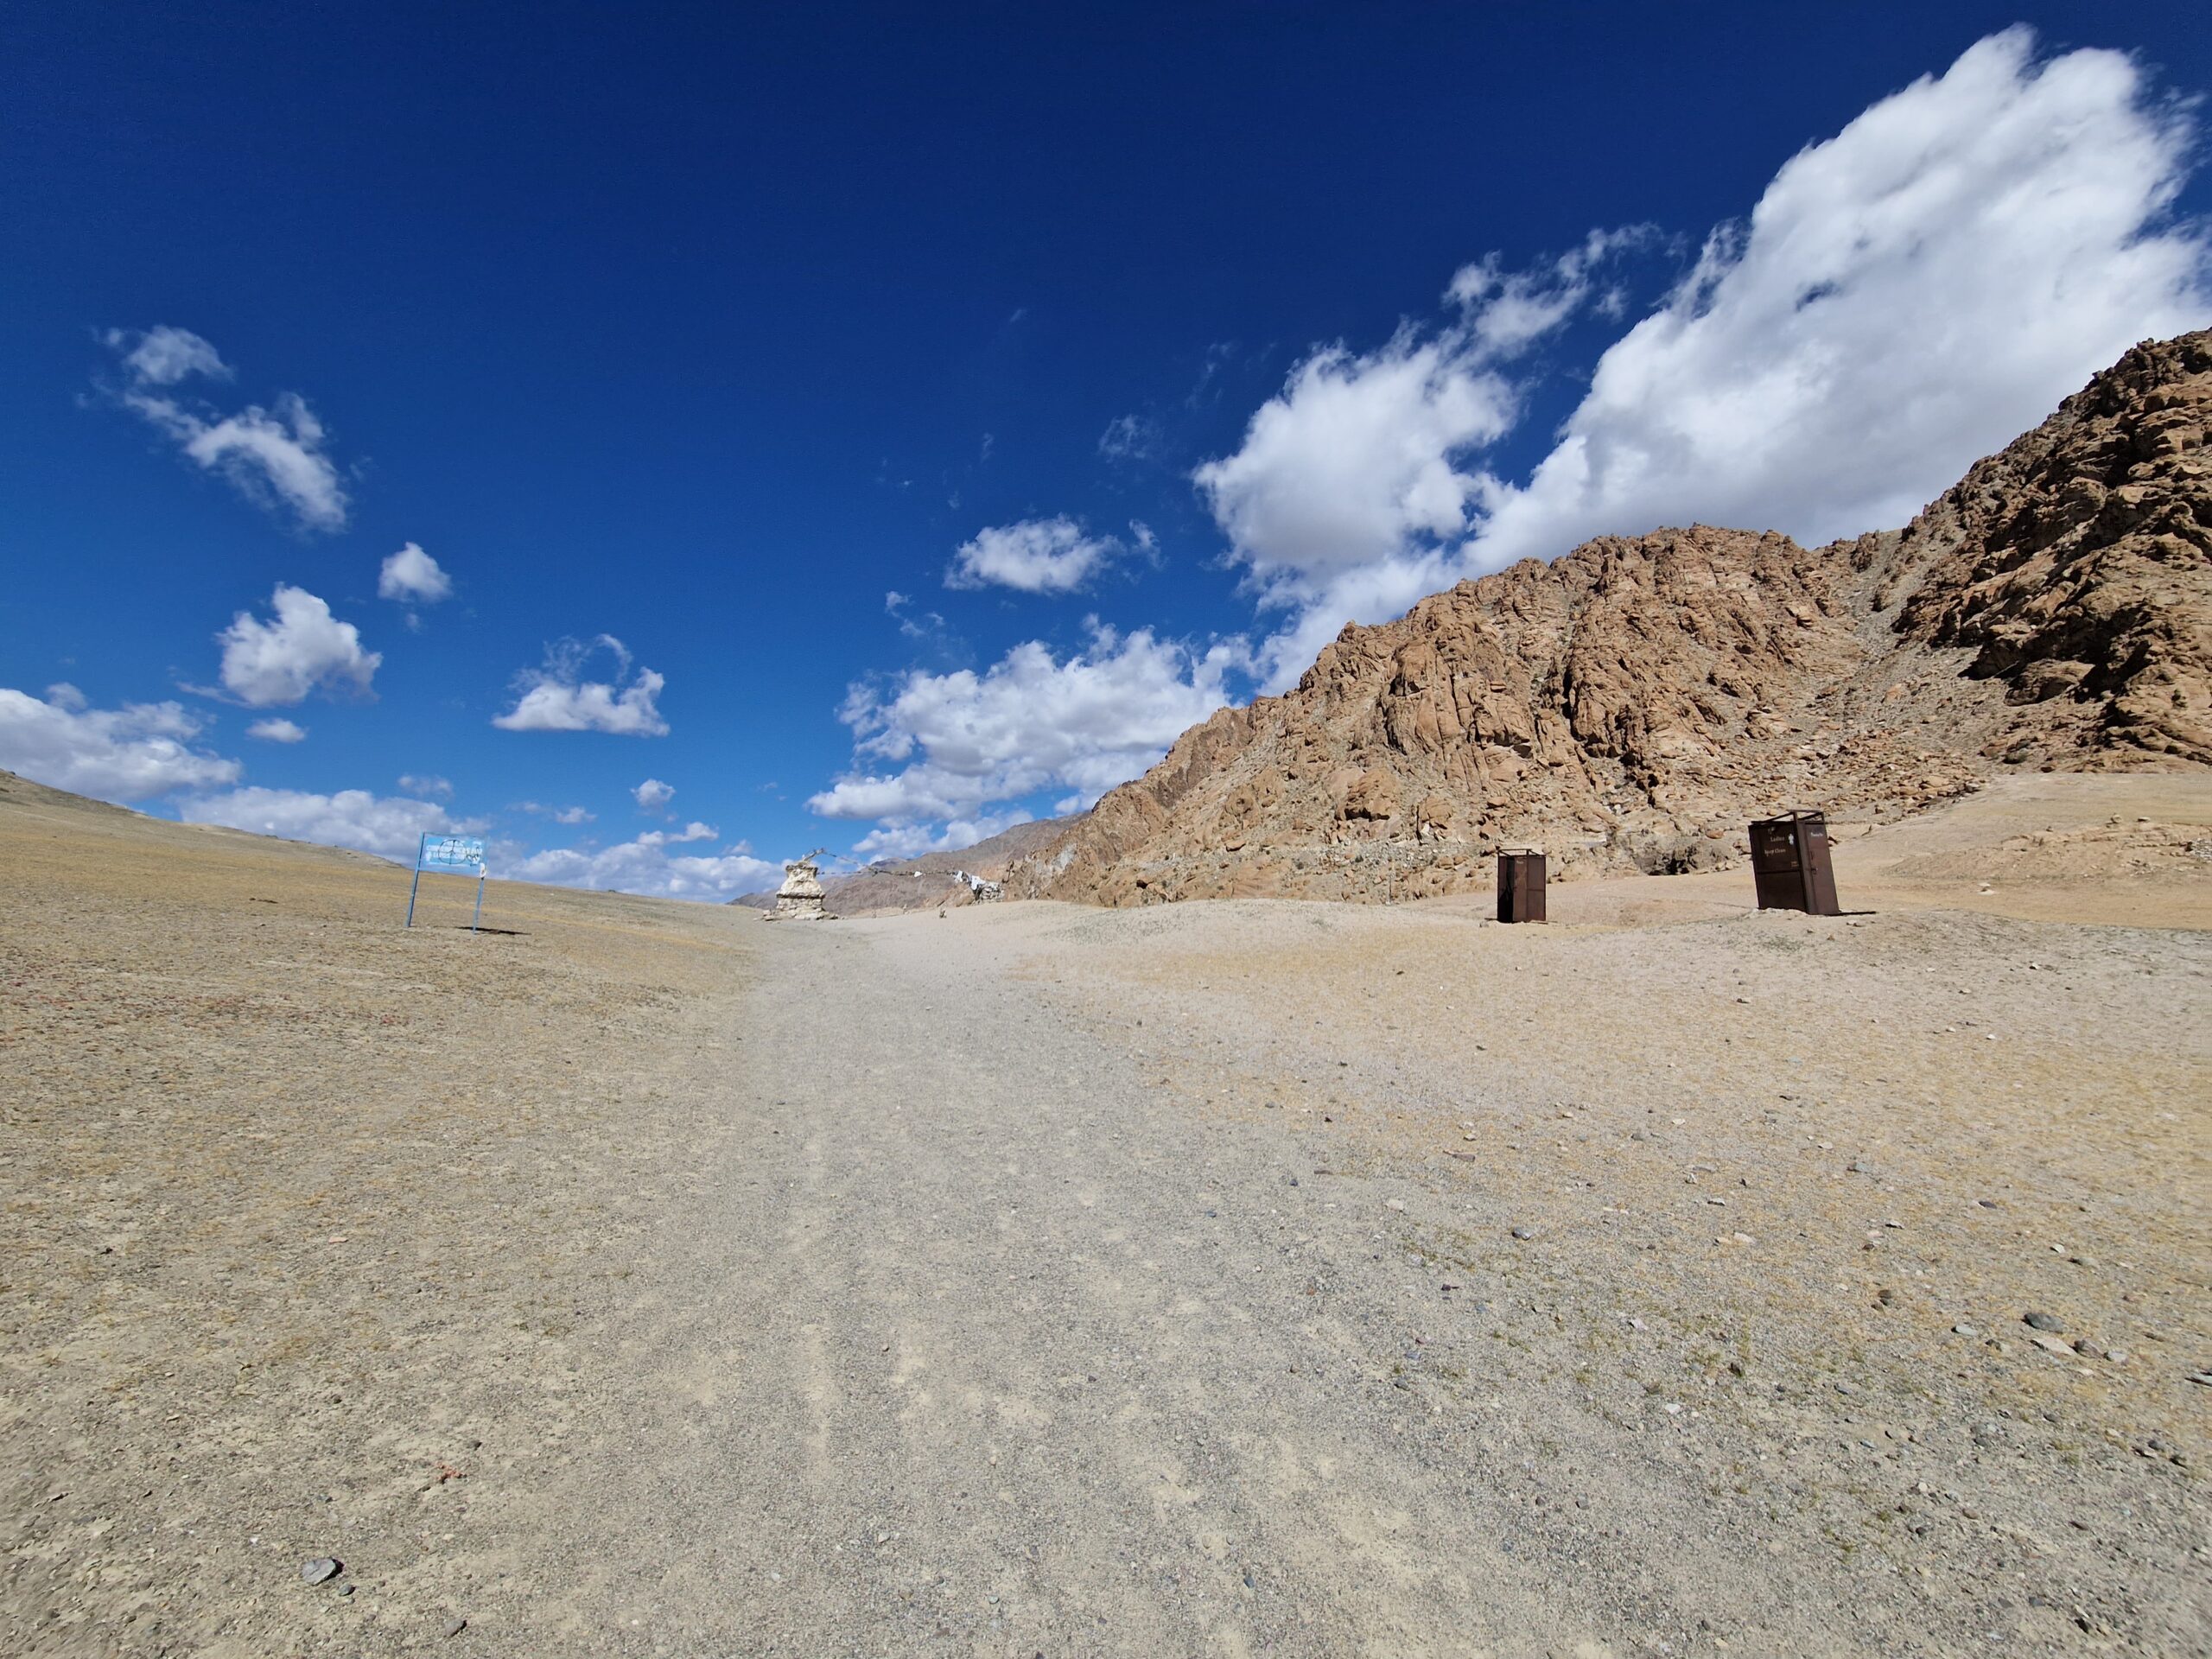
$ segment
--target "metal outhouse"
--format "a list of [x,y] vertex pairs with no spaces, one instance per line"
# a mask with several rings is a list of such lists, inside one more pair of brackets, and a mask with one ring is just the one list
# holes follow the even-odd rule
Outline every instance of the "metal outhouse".
[[1531,849],[1503,849],[1497,855],[1497,920],[1506,923],[1546,922],[1546,861],[1543,852]]
[[1840,914],[1831,863],[1829,842],[1824,817],[1815,811],[1794,811],[1777,817],[1751,823],[1749,827],[1751,853],[1758,908],[1792,908],[1823,917]]

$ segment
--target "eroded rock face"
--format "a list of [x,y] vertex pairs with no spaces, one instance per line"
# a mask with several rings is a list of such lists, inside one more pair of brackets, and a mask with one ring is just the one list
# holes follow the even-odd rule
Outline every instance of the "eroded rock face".
[[1912,584],[1897,626],[1908,639],[1974,649],[1968,676],[1996,681],[2020,713],[2005,723],[1997,757],[2011,763],[2112,769],[2178,761],[2212,765],[2212,457],[2205,448],[2212,416],[2212,334],[2200,333],[2134,349],[2037,429],[1977,466],[1910,526],[1899,541],[1897,581]]
[[1532,560],[1425,600],[1395,623],[1344,628],[1290,693],[1218,713],[1185,734],[1158,767],[1105,796],[1090,817],[1008,871],[1009,892],[1116,904],[1249,893],[1376,898],[1487,886],[1497,846],[1543,845],[1558,871],[1707,868],[1738,857],[1746,820],[1790,806],[1891,818],[1964,791],[1997,765],[2100,767],[2212,763],[2212,578],[2204,453],[2212,335],[2198,334],[2135,350],[2035,431],[1978,467],[1907,528],[1808,550],[1785,537],[1697,526],[1590,542],[1548,565]]

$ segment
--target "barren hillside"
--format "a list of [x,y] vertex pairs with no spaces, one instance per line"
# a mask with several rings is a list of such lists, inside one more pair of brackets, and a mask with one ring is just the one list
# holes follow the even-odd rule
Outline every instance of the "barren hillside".
[[2212,496],[2203,447],[2212,396],[2212,333],[2138,346],[2034,430],[1977,467],[1905,528],[1807,550],[1783,535],[1694,526],[1592,540],[1550,564],[1531,560],[1425,600],[1397,622],[1344,628],[1289,694],[1224,710],[1184,734],[1162,762],[1010,872],[1014,892],[1112,904],[1268,893],[1363,898],[1450,892],[1486,883],[1495,848],[1523,841],[1550,851],[1556,870],[1708,868],[1738,858],[1746,818],[1789,806],[1885,822],[1966,791],[2001,766],[2102,770],[2212,764]]

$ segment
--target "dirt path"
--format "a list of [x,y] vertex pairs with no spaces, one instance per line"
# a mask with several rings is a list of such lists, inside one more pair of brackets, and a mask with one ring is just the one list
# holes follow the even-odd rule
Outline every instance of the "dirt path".
[[[1999,1643],[2076,1642],[2185,1653],[2203,1644],[2203,1511],[2180,1447],[2202,1447],[2186,1368],[2201,1337],[2202,1206],[2128,1160],[2172,1157],[2170,1126],[2101,1137],[2062,1116],[2027,1181],[1998,1153],[1948,1170],[1938,1150],[2014,1083],[2004,1069],[1903,1138],[1864,1131],[1859,1175],[1760,1103],[1803,1073],[1780,1052],[1668,1091],[1698,1128],[1560,1095],[1558,1055],[1476,1056],[1446,1104],[1421,1041],[1387,1038],[1355,1001],[1437,949],[1582,953],[1586,975],[1639,935],[1522,935],[1414,916],[1256,904],[1116,917],[1036,906],[772,935],[742,1045],[757,1081],[674,1281],[696,1295],[650,1313],[622,1476],[582,1469],[551,1549],[566,1637],[593,1650],[1112,1654],[1955,1653]],[[2210,956],[2192,940],[2067,944],[2046,936],[2044,953],[2069,975],[2178,973],[2166,997],[2201,1008]],[[1877,976],[1934,959],[1981,976],[2010,945],[1975,948],[1976,918],[1917,919],[1861,945]],[[2027,1344],[2017,1306],[2049,1302],[2101,1335],[2160,1320],[2157,1353],[2065,1366]],[[2044,1231],[2069,1239],[2158,1225],[2161,1267],[2054,1255]],[[1850,924],[1751,918],[1752,957]],[[1473,1165],[1438,1157],[1464,1121],[1489,1142]],[[1822,1064],[1851,1065],[1834,1033],[1798,1031]],[[1731,948],[1712,932],[1672,942],[1712,964]],[[1649,1077],[1664,1061],[1616,1055],[1621,1071]],[[1274,964],[1245,999],[1228,982]]]
[[[2,800],[0,1193],[6,1204],[0,1647],[41,1654],[972,1655],[1564,1655],[2208,1651],[2207,1366],[2212,935],[2046,918],[2055,899],[1826,919],[1758,914],[1672,883],[1586,899],[1607,922],[1503,930],[1460,904],[1383,910],[1245,902],[1111,913],[1021,905],[811,928],[613,897],[494,889],[505,936],[393,930],[391,867],[37,799]],[[1976,838],[1853,849],[1985,899]],[[2158,845],[2126,904],[2196,905],[2200,874]]]
[[[1371,1305],[1380,1248],[1369,1216],[1349,1213],[1293,1143],[1192,1118],[1127,1055],[1084,1034],[1022,984],[963,963],[911,925],[904,931],[785,931],[774,938],[745,1048],[770,1094],[747,1102],[722,1191],[698,1215],[695,1305],[670,1310],[644,1368],[641,1456],[592,1525],[563,1535],[588,1577],[574,1599],[580,1637],[597,1607],[637,1652],[747,1651],[1053,1653],[1575,1651],[1604,1622],[1517,1521],[1528,1501],[1509,1452],[1407,1378],[1402,1354],[1433,1316]],[[1658,1577],[1694,1583],[1702,1548],[1679,1542]]]

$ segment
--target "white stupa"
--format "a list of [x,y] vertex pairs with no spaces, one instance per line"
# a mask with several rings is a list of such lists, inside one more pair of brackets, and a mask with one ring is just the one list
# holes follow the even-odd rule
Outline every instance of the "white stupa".
[[774,909],[763,912],[764,919],[832,920],[823,906],[824,896],[817,861],[824,849],[817,849],[804,857],[785,863],[785,877],[778,892]]

